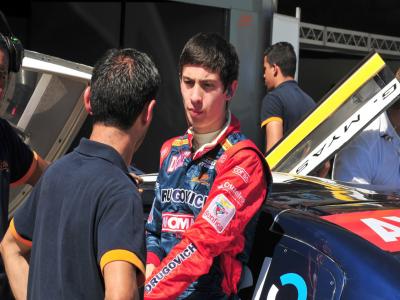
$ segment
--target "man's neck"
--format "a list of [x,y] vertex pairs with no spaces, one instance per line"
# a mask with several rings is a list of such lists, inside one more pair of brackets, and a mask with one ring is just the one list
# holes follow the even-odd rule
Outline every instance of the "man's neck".
[[135,147],[136,143],[132,139],[128,132],[118,129],[118,128],[97,123],[93,125],[92,135],[91,133],[90,140],[91,140],[108,145],[115,149],[121,156],[128,166],[131,162],[132,158],[135,151]]
[[281,84],[285,82],[294,80],[294,78],[290,76],[286,76],[286,77],[281,76],[276,78],[275,87],[276,88],[281,85]]

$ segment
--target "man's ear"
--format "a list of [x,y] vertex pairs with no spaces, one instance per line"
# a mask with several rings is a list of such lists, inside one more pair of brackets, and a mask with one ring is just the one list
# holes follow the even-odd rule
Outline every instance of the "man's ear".
[[231,85],[227,87],[226,91],[227,101],[228,101],[235,95],[238,85],[238,80],[234,80],[231,84]]
[[280,67],[276,64],[273,64],[273,71],[274,77],[277,77],[279,73],[281,73]]
[[90,86],[87,86],[84,92],[83,99],[86,112],[90,115],[94,114],[92,112],[90,100]]
[[156,104],[156,103],[155,99],[154,99],[150,101],[145,107],[142,114],[142,120],[144,124],[149,123],[152,121],[153,115],[153,111]]

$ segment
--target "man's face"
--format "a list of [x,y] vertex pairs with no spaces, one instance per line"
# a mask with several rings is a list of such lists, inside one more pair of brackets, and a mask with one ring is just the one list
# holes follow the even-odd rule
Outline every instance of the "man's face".
[[269,91],[275,88],[275,82],[274,84],[275,74],[275,67],[274,65],[270,65],[267,59],[267,57],[264,57],[264,77],[265,85]]
[[225,121],[226,103],[230,98],[224,90],[224,86],[220,78],[219,73],[210,71],[198,65],[185,65],[182,70],[182,75],[180,85],[186,115],[188,120],[193,127],[194,131],[198,133],[207,133],[219,130],[224,125]]
[[0,101],[2,101],[4,96],[8,81],[8,70],[9,60],[7,52],[4,49],[0,48]]

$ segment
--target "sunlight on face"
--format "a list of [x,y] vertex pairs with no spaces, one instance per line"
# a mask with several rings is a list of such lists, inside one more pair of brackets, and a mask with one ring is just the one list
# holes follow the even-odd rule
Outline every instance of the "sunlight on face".
[[197,65],[187,65],[183,67],[180,86],[187,118],[189,122],[193,127],[194,131],[198,133],[208,133],[221,129],[225,122],[226,107],[226,103],[229,98],[226,93],[218,72],[213,72]]

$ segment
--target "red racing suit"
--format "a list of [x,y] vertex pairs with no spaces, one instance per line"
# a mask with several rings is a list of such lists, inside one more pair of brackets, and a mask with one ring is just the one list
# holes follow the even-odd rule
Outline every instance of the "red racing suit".
[[237,287],[241,276],[242,264],[247,262],[258,212],[266,197],[271,178],[270,171],[262,155],[253,143],[240,133],[238,120],[232,114],[232,119],[215,140],[192,153],[192,135],[190,130],[183,136],[169,140],[163,146],[161,150],[160,169],[156,184],[155,200],[146,225],[147,263],[156,264],[156,268],[145,284],[145,299],[164,299],[191,298],[225,299],[237,293]]

